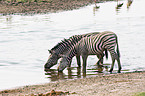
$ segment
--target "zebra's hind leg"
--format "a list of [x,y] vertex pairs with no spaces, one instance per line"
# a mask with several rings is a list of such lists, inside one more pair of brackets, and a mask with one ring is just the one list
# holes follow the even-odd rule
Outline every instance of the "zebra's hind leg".
[[115,61],[116,58],[118,65],[118,73],[120,73],[121,69],[120,59],[118,55],[117,55],[115,51],[110,52],[111,54],[112,60],[112,64],[109,72],[112,72],[113,70],[114,65]]
[[110,72],[112,73],[114,66],[115,60],[111,55],[112,59],[112,63],[111,67],[109,71]]
[[118,64],[118,73],[122,73],[120,72],[122,68],[121,67],[120,58],[118,56],[117,60]]
[[[114,67],[115,59],[117,54],[116,53],[114,50],[113,48],[113,50],[109,50],[109,51],[111,55],[112,60],[112,64],[110,70],[108,71],[112,73]],[[118,57],[119,56],[117,56],[117,57]]]

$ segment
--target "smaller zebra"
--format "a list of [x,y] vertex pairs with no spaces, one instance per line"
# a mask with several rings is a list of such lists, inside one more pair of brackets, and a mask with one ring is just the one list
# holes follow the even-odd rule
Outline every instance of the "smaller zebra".
[[[45,65],[43,66],[47,69],[49,69],[53,66],[56,65],[59,58],[61,58],[61,55],[64,54],[65,50],[66,51],[72,46],[80,40],[82,39],[82,36],[80,35],[75,35],[69,38],[70,39],[65,39],[63,40],[52,48],[51,50],[48,50],[51,55],[49,57]],[[78,58],[76,57],[78,61],[78,65],[80,66],[80,61],[78,56]]]
[[[115,59],[117,60],[118,64],[118,72],[119,74],[121,70],[120,57],[119,49],[118,45],[117,36],[115,33],[109,31],[105,31],[105,32],[100,33],[94,36],[86,37],[82,38],[77,44],[76,42],[76,45],[64,55],[63,56],[59,64],[58,71],[60,71],[60,72],[64,70],[67,66],[69,66],[70,63],[69,63],[76,54],[81,55],[83,60],[83,72],[86,73],[86,67],[87,59],[88,55],[97,55],[97,56],[99,59],[99,61],[102,61],[104,54],[102,53],[106,50],[110,52],[112,60],[112,64],[110,70],[111,73],[113,70],[114,65],[115,61]],[[117,45],[116,51],[118,52],[116,54],[115,50],[115,46]]]
[[[65,39],[63,40],[55,46],[50,50],[48,50],[51,54],[48,59],[45,65],[43,66],[47,69],[49,69],[53,66],[56,65],[59,58],[61,58],[61,55],[65,54],[65,52],[66,52],[71,48],[79,41],[82,39],[82,38],[91,36],[99,34],[99,32],[95,32],[86,34],[79,35],[75,35],[69,38],[70,39]],[[76,55],[77,63],[80,68],[81,65],[79,64],[81,64],[80,60],[80,56],[78,55]],[[105,53],[107,59],[108,57],[107,51],[106,50]],[[102,61],[98,61],[97,63],[99,67],[99,64],[102,64],[99,62],[104,62]],[[71,61],[70,62],[71,64]]]

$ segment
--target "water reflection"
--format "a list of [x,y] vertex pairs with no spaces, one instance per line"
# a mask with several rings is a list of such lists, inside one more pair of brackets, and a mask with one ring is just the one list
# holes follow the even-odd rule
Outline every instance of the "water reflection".
[[94,0],[95,6],[93,8],[93,13],[95,16],[95,11],[99,11],[97,10],[101,7],[97,5],[99,4],[97,3],[101,3],[100,0]]
[[118,0],[117,0],[117,4],[115,8],[117,13],[117,15],[120,11],[120,10],[122,7],[124,3],[118,3]]
[[100,6],[97,8],[96,4],[93,8],[93,12],[94,16],[96,15],[96,11],[98,11]]
[[6,16],[6,20],[7,22],[11,22],[12,21],[12,17],[13,16],[10,15]]
[[95,64],[93,68],[87,69],[86,73],[83,73],[81,70],[83,69],[79,67],[69,67],[67,68],[67,72],[63,73],[64,72],[59,72],[55,69],[45,69],[45,70],[46,74],[45,72],[46,77],[51,79],[51,81],[54,81],[68,79],[75,79],[87,77],[92,76],[97,76],[102,73],[103,74],[105,74],[105,72],[108,74],[110,74],[108,71],[109,66],[107,66],[111,64],[103,64],[106,66],[102,67],[97,67]]

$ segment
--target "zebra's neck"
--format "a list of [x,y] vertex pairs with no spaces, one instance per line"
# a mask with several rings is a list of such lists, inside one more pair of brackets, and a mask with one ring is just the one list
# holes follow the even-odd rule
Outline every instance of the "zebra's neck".
[[67,52],[68,53],[67,57],[67,61],[73,60],[72,59],[77,53],[76,49],[74,47],[73,49]]

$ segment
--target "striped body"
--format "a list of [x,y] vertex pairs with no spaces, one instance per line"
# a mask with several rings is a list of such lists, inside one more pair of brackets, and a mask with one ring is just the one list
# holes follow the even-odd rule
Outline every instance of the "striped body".
[[95,33],[91,33],[80,35],[75,35],[69,38],[70,39],[65,39],[61,42],[59,43],[50,50],[50,53],[57,53],[59,55],[63,54],[65,52],[70,48],[72,48],[72,46],[74,46],[77,42],[78,44],[78,40],[79,42],[83,37],[87,37],[92,36],[100,33],[98,32],[93,32]]
[[[119,68],[118,72],[120,72],[121,68],[119,57],[120,57],[119,55],[119,51],[118,46],[117,37],[115,33],[106,31],[107,32],[103,32],[93,36],[87,37],[82,38],[71,50],[66,53],[66,54],[60,62],[58,70],[61,71],[63,71],[64,68],[70,65],[69,64],[69,63],[76,54],[79,55],[81,55],[83,60],[83,72],[86,72],[86,64],[88,55],[97,55],[98,58],[101,63],[104,55],[103,52],[106,50],[110,52],[112,59],[112,65],[110,71],[112,72],[114,64],[115,58],[118,62]],[[115,51],[115,47],[117,44],[117,54]]]
[[[59,43],[50,50],[49,51],[51,54],[48,59],[47,63],[45,64],[45,68],[49,69],[50,68],[54,65],[57,64],[58,59],[64,54],[66,53],[64,52],[66,52],[71,48],[83,38],[86,37],[92,36],[98,34],[99,34],[99,32],[96,32],[87,34],[79,35],[75,35],[71,37],[68,39],[64,39],[63,41]],[[78,66],[80,67],[80,56],[78,55],[76,55],[77,61]]]

